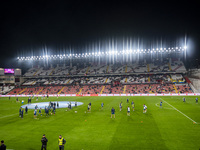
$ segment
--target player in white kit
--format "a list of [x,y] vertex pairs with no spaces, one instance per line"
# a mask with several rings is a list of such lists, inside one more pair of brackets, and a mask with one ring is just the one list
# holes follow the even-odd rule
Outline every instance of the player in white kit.
[[130,107],[128,105],[127,110],[127,116],[130,116]]

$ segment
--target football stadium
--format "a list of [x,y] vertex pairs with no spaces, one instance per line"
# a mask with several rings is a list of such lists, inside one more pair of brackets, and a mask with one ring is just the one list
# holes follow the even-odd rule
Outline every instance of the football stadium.
[[200,120],[199,113],[200,107],[198,100],[200,94],[198,84],[200,80],[194,78],[192,72],[196,75],[195,70],[188,72],[184,64],[186,57],[187,46],[165,48],[139,49],[134,49],[129,45],[124,50],[117,49],[113,46],[109,51],[94,50],[83,53],[73,53],[52,55],[17,57],[17,61],[21,66],[28,63],[29,68],[25,70],[18,68],[1,68],[1,96],[0,94],[1,103],[0,107],[1,133],[0,138],[6,141],[7,148],[24,150],[29,149],[40,149],[41,145],[40,138],[44,133],[48,140],[48,148],[53,149],[57,149],[58,144],[57,139],[60,134],[66,140],[65,149],[186,149],[198,149],[199,145],[200,131]]
[[200,91],[200,38],[199,5],[198,1],[191,2],[185,1],[146,1],[73,1],[2,1],[0,12],[1,23],[0,28],[0,143],[0,150],[200,150],[200,145]]

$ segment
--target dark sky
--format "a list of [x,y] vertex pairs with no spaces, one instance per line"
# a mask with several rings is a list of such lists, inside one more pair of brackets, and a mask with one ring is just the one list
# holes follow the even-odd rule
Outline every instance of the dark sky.
[[0,48],[1,52],[0,61],[0,67],[10,67],[15,66],[13,59],[14,60],[18,55],[25,54],[40,50],[42,46],[46,45],[49,47],[59,47],[63,45],[67,46],[71,45],[75,47],[97,40],[105,39],[109,37],[116,37],[131,36],[144,38],[146,40],[158,39],[173,40],[180,38],[184,38],[185,33],[188,38],[190,56],[199,56],[200,30],[200,25],[199,21],[200,17],[198,14],[199,5],[198,1],[182,1],[178,2],[172,1],[146,2],[141,0],[129,2],[123,1],[79,1],[65,1],[61,2],[41,1],[27,1],[21,2],[17,1],[13,2],[1,2],[0,9],[0,17],[1,21],[0,30]]

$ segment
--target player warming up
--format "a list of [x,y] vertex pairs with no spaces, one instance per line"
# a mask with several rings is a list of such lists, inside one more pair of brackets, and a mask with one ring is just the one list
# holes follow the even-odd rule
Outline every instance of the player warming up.
[[34,119],[37,119],[37,109],[35,109],[34,112]]
[[89,113],[90,111],[90,105],[88,103],[87,109]]
[[91,103],[90,101],[89,106],[90,106],[89,110],[91,113]]
[[127,116],[130,116],[130,107],[128,105],[127,110]]
[[145,105],[145,114],[147,111],[147,105]]
[[103,101],[101,104],[101,109],[103,109],[104,105]]
[[133,111],[134,111],[134,102],[132,101],[131,103]]
[[162,101],[160,101],[160,108],[162,108]]
[[22,109],[21,112],[21,119],[23,119],[24,109]]
[[122,110],[122,101],[119,105],[120,111]]
[[40,116],[42,116],[42,109],[40,107],[39,112]]
[[26,115],[28,112],[28,107],[26,105],[25,110]]
[[147,111],[147,107],[144,103],[143,108],[143,113],[146,113]]
[[115,110],[112,106],[111,113],[111,118],[114,116],[115,119]]
[[20,106],[19,113],[19,117],[21,117],[22,106],[21,108]]
[[198,98],[196,98],[196,104],[198,104]]

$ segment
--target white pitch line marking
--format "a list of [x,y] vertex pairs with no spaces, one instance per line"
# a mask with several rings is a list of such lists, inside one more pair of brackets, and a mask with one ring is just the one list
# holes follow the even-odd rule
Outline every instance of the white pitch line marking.
[[0,117],[0,119],[12,116],[19,114],[20,113],[15,113],[17,114],[8,115]]
[[192,119],[182,112],[167,102],[161,98],[160,99],[162,100],[166,103],[177,111],[190,120],[194,122],[193,123],[197,124],[197,122]]

